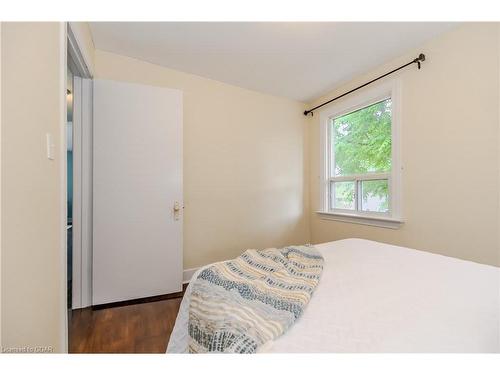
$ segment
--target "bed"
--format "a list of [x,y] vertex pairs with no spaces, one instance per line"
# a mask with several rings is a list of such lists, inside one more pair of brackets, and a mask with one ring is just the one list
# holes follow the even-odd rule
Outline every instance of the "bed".
[[[302,316],[284,335],[260,348],[259,352],[275,353],[366,352],[500,352],[500,268],[407,248],[359,239],[347,239],[315,245],[325,258],[324,270],[319,284]],[[187,351],[188,334],[187,329],[190,289],[188,285],[167,349],[167,353],[183,353]]]

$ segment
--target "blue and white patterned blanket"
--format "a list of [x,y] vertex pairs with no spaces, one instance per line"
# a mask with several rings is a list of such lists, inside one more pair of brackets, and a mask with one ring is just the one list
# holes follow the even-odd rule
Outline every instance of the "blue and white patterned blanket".
[[259,347],[283,334],[300,317],[319,282],[323,266],[323,258],[313,246],[292,246],[281,249],[248,250],[233,260],[217,263],[201,271],[197,278],[193,283],[190,301],[188,329],[189,337],[188,347],[190,353],[220,352],[225,353],[255,353]]

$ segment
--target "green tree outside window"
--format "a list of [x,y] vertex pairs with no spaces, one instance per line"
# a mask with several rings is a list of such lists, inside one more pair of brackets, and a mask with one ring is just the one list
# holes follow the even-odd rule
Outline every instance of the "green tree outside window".
[[[391,172],[391,134],[392,102],[390,98],[331,120],[332,152],[335,161],[331,166],[331,175],[335,177],[359,174]],[[374,180],[372,181],[361,181],[361,189],[362,201],[366,202],[375,197],[379,204],[375,211],[384,212],[388,211],[388,180]],[[345,206],[347,202],[354,202],[355,191],[350,184],[337,183],[335,190],[335,202],[341,202]]]

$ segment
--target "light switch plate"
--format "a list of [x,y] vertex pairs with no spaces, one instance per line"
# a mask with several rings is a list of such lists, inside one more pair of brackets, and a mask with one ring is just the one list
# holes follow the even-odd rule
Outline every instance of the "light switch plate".
[[55,150],[55,145],[53,141],[53,137],[52,134],[48,133],[46,135],[47,157],[50,160],[54,160],[55,158],[54,152]]

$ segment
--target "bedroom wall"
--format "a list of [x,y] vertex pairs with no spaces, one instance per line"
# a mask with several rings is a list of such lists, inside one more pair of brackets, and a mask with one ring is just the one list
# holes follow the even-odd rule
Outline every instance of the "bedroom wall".
[[188,269],[237,256],[245,249],[308,243],[310,237],[309,224],[307,161],[306,120],[303,114],[304,104],[290,100],[263,94],[177,71],[131,58],[97,50],[95,54],[95,77],[100,78],[181,89],[184,95],[184,268]]
[[[64,250],[64,202],[61,183],[64,164],[61,134],[64,127],[65,69],[65,25],[61,23],[9,23],[2,23],[1,46],[1,213],[1,289],[1,318],[2,348],[50,347],[57,352],[65,350],[65,337],[64,326],[66,309],[64,303],[65,297]],[[48,160],[46,148],[46,133],[51,133],[55,144],[55,160]]]
[[397,230],[320,219],[315,212],[318,206],[319,176],[319,112],[310,120],[310,167],[311,237],[313,244],[351,237],[356,237],[391,243],[488,264],[499,265],[500,192],[499,177],[500,166],[499,151],[499,27],[497,23],[483,23],[462,25],[386,64],[343,85],[314,101],[311,106],[318,104],[412,59],[420,52],[425,53],[427,58],[420,72],[413,66],[398,74],[402,84],[402,111],[403,213],[406,223]]

